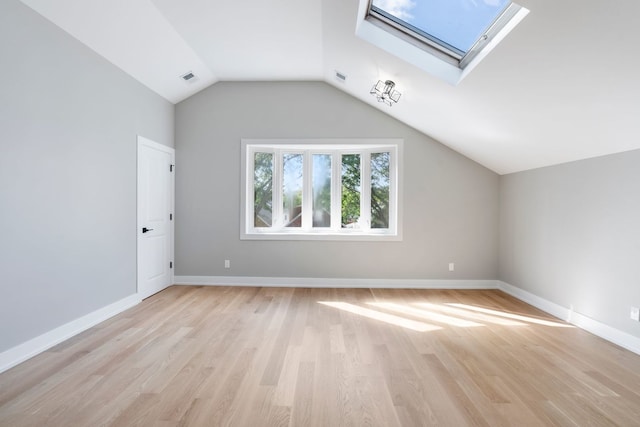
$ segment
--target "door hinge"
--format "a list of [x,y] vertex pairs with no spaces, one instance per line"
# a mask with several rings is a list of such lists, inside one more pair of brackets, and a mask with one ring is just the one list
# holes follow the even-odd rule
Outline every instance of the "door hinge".
[[170,262],[170,268],[173,268],[173,262]]
[[171,164],[170,167],[170,172],[173,172],[173,169],[175,165]]

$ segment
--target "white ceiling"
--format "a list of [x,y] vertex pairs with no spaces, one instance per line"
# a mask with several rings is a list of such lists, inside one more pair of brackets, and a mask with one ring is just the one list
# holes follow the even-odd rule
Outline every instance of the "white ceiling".
[[[636,0],[517,0],[531,12],[457,87],[450,85],[354,36],[359,0],[55,0],[21,0],[167,100],[176,103],[218,81],[323,80],[402,121],[489,168],[502,174],[640,148],[640,87],[638,46],[640,41],[640,3]],[[403,98],[393,108],[376,102],[368,91],[377,80],[394,79]],[[190,71],[199,76],[196,82],[186,83],[179,76]],[[336,69],[348,77],[345,83],[334,78]]]

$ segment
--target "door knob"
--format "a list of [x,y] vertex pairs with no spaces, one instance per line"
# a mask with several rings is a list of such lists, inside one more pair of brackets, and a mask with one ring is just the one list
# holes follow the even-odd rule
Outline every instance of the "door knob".
[[153,230],[154,229],[146,228],[148,227],[143,227],[142,229],[142,233],[146,233]]

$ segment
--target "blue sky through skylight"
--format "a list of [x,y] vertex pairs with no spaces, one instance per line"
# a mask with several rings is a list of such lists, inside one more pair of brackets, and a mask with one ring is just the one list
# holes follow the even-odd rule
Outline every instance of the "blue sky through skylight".
[[395,17],[452,46],[465,53],[469,50],[478,39],[509,4],[510,0],[372,0],[374,6]]

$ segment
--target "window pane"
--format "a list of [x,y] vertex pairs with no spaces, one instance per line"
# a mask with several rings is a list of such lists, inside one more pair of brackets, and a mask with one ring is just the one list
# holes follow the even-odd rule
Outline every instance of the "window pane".
[[254,227],[268,227],[272,226],[272,190],[273,168],[273,154],[267,153],[256,152],[254,158]]
[[330,227],[331,223],[331,156],[326,154],[313,154],[313,227]]
[[302,213],[303,163],[303,158],[302,154],[283,154],[283,205],[284,225],[287,227],[301,227],[302,223],[301,219]]
[[500,0],[469,2],[463,2],[447,0],[435,0],[404,2],[398,2],[386,0],[373,0],[373,6],[398,21],[408,24],[410,30],[417,32],[437,42],[443,43],[465,53],[469,50],[506,8],[511,2],[507,0]]
[[389,228],[389,206],[390,184],[389,176],[390,162],[390,152],[383,152],[381,153],[371,153],[371,228]]
[[341,218],[342,228],[358,228],[358,221],[360,217],[360,195],[361,191],[360,182],[360,154],[350,154],[348,155],[342,155],[342,168],[341,172],[342,184]]

